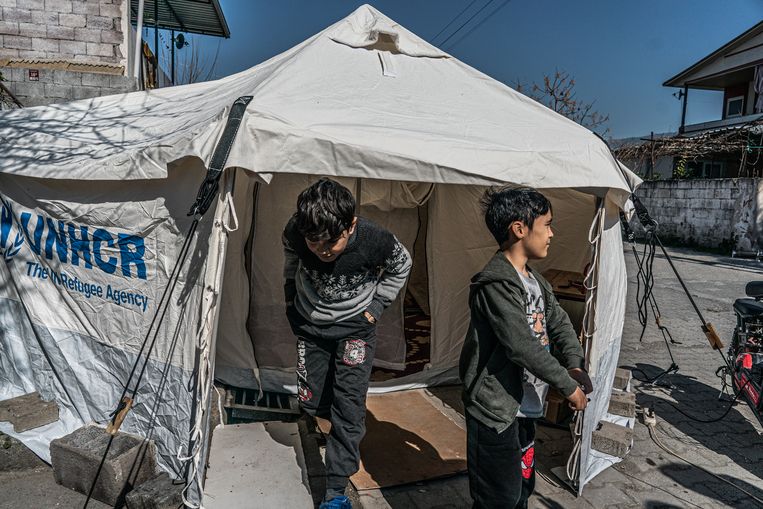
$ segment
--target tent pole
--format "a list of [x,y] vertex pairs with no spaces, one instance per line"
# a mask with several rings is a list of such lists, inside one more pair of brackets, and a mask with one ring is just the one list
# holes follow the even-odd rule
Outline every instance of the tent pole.
[[138,4],[137,21],[136,35],[133,70],[133,78],[138,78],[139,74],[138,70],[141,62],[141,50],[142,34],[143,24],[144,4],[144,0],[139,0]]

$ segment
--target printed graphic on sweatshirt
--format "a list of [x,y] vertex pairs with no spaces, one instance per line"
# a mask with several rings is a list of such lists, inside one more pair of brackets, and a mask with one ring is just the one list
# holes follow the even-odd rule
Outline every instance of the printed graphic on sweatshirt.
[[548,350],[550,349],[546,326],[545,306],[542,293],[538,292],[537,294],[529,290],[527,294],[526,311],[526,315],[528,324],[534,337]]

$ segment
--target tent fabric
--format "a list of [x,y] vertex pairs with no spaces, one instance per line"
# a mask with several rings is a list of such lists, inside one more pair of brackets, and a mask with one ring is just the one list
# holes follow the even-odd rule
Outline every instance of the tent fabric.
[[[615,161],[604,143],[587,130],[438,50],[369,6],[362,6],[348,17],[297,46],[253,68],[218,81],[0,113],[0,312],[0,399],[36,390],[63,406],[61,422],[17,436],[44,456],[47,442],[91,421],[104,422],[116,401],[179,252],[191,218],[186,216],[223,128],[229,107],[238,96],[253,95],[231,150],[224,179],[231,186],[233,170],[237,177],[233,194],[224,193],[200,225],[152,355],[141,400],[125,421],[124,430],[145,433],[152,421],[163,468],[179,471],[178,448],[203,465],[199,434],[206,425],[206,369],[214,368],[217,377],[271,390],[294,391],[294,346],[283,312],[280,232],[293,209],[297,193],[319,175],[334,176],[357,194],[361,212],[389,227],[426,267],[410,284],[417,299],[426,300],[432,317],[431,362],[423,372],[377,384],[373,390],[399,390],[456,380],[456,361],[468,319],[468,281],[496,249],[482,223],[478,200],[487,185],[509,184],[539,187],[553,202],[557,231],[551,256],[538,267],[582,271],[592,254],[586,238],[598,198],[606,201],[610,220],[640,180]],[[616,227],[609,224],[600,242],[600,281],[591,357],[599,387],[590,415],[601,418],[619,348],[625,292],[623,254]],[[399,299],[380,322],[379,362],[398,369],[403,361],[402,305]],[[584,442],[582,459],[586,476],[597,469],[589,442]],[[195,422],[193,441],[188,438],[189,422]]]
[[[94,99],[43,108],[22,109],[5,113],[0,131],[5,155],[0,162],[0,172],[48,178],[83,179],[126,179],[165,178],[167,163],[189,155],[207,163],[225,111],[239,95],[253,96],[226,166],[257,171],[266,181],[272,173],[307,173],[397,180],[491,185],[505,181],[538,187],[571,187],[615,190],[614,198],[623,204],[630,187],[603,142],[586,129],[453,58],[435,58],[347,46],[332,39],[348,23],[363,28],[370,39],[376,25],[397,35],[403,46],[434,47],[406,31],[370,6],[362,6],[351,16],[292,49],[256,67],[218,81]],[[380,69],[379,53],[394,61],[398,77],[384,77]]]

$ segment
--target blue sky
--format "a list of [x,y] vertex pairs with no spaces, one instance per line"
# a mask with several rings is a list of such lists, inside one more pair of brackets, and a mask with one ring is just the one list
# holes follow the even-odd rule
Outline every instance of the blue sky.
[[[566,71],[575,78],[578,97],[588,102],[596,100],[596,109],[609,116],[610,135],[616,138],[675,131],[680,123],[681,103],[671,95],[677,90],[662,87],[662,83],[763,19],[763,3],[759,0],[493,0],[484,10],[441,47],[460,60],[506,84],[540,82],[545,74],[553,74],[556,69]],[[218,77],[241,71],[284,51],[347,15],[364,2],[331,0],[220,0],[232,36],[228,40],[196,36],[191,39],[209,59],[219,50],[215,72]],[[376,0],[372,5],[422,38],[430,40],[469,4],[472,0]],[[720,118],[722,97],[719,93],[690,91],[686,123],[691,123]],[[490,0],[475,0],[470,9],[433,41],[439,44]]]

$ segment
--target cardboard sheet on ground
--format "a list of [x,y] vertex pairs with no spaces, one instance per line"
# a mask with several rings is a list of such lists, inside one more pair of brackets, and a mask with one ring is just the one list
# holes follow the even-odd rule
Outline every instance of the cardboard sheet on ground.
[[[464,430],[433,404],[423,391],[415,390],[368,396],[367,404],[366,424],[367,431],[361,446],[361,469],[350,479],[358,491],[375,489],[405,484],[466,472],[466,435]],[[331,428],[327,421],[321,421],[320,428],[325,433]]]

